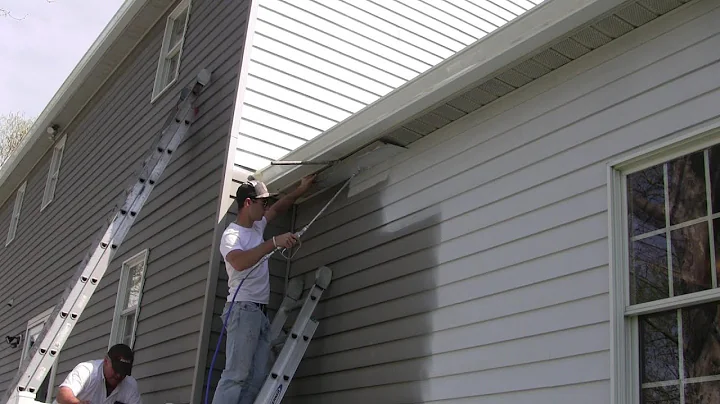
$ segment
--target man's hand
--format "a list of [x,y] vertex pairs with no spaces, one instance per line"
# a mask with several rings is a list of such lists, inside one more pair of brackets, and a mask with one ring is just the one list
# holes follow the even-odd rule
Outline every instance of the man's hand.
[[59,404],[91,404],[91,402],[87,400],[81,400],[77,399],[70,388],[63,386],[59,388],[58,394],[56,399]]
[[276,236],[275,237],[275,241],[278,247],[290,248],[297,243],[297,237],[292,233],[287,233]]
[[278,215],[283,213],[301,196],[306,193],[312,184],[316,176],[315,173],[302,178],[299,186],[292,192],[279,200],[268,208],[264,215],[268,222],[274,219]]
[[316,176],[316,174],[312,174],[302,178],[301,181],[300,185],[298,187],[298,191],[303,194],[309,189],[313,182]]

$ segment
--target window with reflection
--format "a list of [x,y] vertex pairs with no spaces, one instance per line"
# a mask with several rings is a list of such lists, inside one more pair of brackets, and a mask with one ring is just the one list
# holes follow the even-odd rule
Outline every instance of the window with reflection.
[[718,250],[720,239],[720,144],[661,161],[651,166],[623,174],[625,215],[624,284],[628,286],[624,304],[634,328],[632,349],[638,387],[636,396],[642,404],[693,404],[720,403],[720,295],[718,289]]

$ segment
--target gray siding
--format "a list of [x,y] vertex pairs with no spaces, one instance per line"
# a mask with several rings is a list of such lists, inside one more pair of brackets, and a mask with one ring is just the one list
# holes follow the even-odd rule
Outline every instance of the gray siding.
[[[496,102],[411,145],[408,153],[393,162],[387,182],[347,200],[341,197],[305,236],[303,246],[291,267],[291,276],[308,276],[321,264],[334,270],[334,280],[316,311],[321,324],[284,401],[288,403],[446,402],[459,403],[610,403],[610,318],[607,225],[607,161],[719,116],[720,92],[720,4],[704,0],[657,20]],[[296,226],[303,226],[332,195],[332,190],[300,206]]]
[[[150,249],[135,344],[136,364],[134,371],[145,402],[189,402],[198,343],[211,244],[226,147],[231,123],[247,16],[247,2],[212,2],[208,0],[193,0],[178,81],[176,85],[151,105],[150,100],[166,18],[162,17],[70,128],[54,201],[43,212],[39,211],[50,155],[45,156],[28,177],[28,186],[16,240],[8,248],[0,248],[1,296],[15,296],[16,306],[9,310],[4,304],[0,311],[0,327],[7,335],[24,331],[27,321],[34,315],[52,306],[91,244],[91,239],[106,226],[106,220],[125,189],[131,183],[177,99],[178,92],[204,67],[213,72],[213,81],[201,96],[199,117],[185,141],[178,150],[120,249],[61,353],[56,382],[57,386],[77,362],[101,357],[108,346],[121,262],[144,249]],[[17,370],[21,352],[4,344],[0,348],[0,391],[5,389]],[[6,232],[13,201],[12,197],[2,209],[0,232]]]

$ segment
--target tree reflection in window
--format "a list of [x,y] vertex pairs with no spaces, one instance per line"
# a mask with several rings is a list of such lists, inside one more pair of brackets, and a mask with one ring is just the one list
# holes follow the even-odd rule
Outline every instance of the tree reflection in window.
[[[717,159],[716,153],[720,151],[717,147],[709,150],[692,153],[629,175],[627,181],[628,222],[630,242],[630,267],[631,305],[707,290],[713,287],[710,224],[713,216],[709,215],[707,188],[718,183],[714,176],[718,171],[713,165]],[[715,196],[718,192],[712,191],[712,206],[716,206]],[[668,256],[671,260],[672,272],[668,272]],[[710,179],[706,174],[706,163],[709,163]]]

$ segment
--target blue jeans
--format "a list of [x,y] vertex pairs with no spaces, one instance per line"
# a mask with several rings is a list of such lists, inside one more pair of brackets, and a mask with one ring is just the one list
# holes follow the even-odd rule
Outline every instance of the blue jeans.
[[243,301],[235,301],[231,312],[227,312],[231,303],[227,301],[222,316],[223,322],[227,317],[226,334],[226,362],[214,395],[212,404],[252,404],[259,392],[270,370],[270,361],[269,320],[256,304]]

